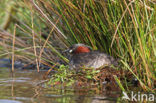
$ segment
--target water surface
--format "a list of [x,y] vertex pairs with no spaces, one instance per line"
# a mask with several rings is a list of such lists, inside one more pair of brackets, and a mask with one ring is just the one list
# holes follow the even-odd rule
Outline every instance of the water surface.
[[69,88],[63,89],[54,88],[50,87],[45,87],[43,82],[45,81],[43,78],[43,76],[46,71],[42,71],[38,73],[36,70],[27,70],[15,69],[15,73],[11,73],[11,71],[9,68],[5,68],[1,67],[0,70],[0,103],[115,103],[116,99],[116,96],[114,99],[114,94],[110,95],[109,96],[104,93],[98,94],[88,91],[78,90],[74,90]]

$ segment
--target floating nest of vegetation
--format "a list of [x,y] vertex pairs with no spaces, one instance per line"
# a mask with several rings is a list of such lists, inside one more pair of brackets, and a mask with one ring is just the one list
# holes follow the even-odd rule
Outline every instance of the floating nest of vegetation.
[[[100,69],[86,68],[81,69],[79,72],[75,72],[74,70],[69,70],[68,66],[61,66],[58,70],[57,68],[57,72],[51,74],[52,77],[51,77],[49,82],[46,84],[48,84],[52,87],[56,87],[56,88],[60,86],[66,87],[70,87],[75,89],[76,90],[84,89],[88,91],[89,90],[94,90],[102,93],[108,91],[106,92],[113,91],[121,91],[119,84],[118,85],[117,81],[124,81],[124,79],[127,83],[127,81],[132,84],[133,88],[135,85],[136,87],[139,85],[137,79],[135,82],[135,78],[128,72],[123,70],[119,70],[109,67],[100,68]],[[130,79],[127,79],[128,78]]]

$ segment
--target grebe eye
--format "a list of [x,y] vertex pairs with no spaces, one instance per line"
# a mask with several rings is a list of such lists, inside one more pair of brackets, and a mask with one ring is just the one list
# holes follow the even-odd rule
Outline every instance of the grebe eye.
[[69,53],[72,53],[73,51],[74,50],[69,50]]

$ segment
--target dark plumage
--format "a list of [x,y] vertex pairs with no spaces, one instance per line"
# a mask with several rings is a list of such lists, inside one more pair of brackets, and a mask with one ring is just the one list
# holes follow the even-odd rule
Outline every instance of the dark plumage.
[[113,57],[106,54],[102,52],[96,51],[92,51],[90,47],[83,44],[75,44],[68,49],[68,50],[71,55],[69,61],[70,59],[69,65],[71,69],[78,69],[82,67],[93,68],[99,68],[103,66],[110,66],[112,65],[117,66],[118,64],[117,62]]

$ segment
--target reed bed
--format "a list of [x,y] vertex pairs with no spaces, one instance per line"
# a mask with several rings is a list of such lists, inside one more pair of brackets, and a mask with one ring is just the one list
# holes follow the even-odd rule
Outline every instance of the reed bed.
[[[16,15],[12,15],[16,27],[14,30],[10,25],[9,31],[16,31],[16,36],[3,29],[0,32],[1,41],[0,39],[1,50],[2,54],[0,56],[6,55],[10,57],[13,53],[16,60],[21,60],[30,63],[36,64],[39,72],[39,64],[42,63],[51,67],[55,64],[59,66],[63,64],[67,64],[68,62],[67,56],[61,52],[71,45],[75,43],[82,43],[86,44],[90,46],[95,50],[103,51],[115,57],[120,59],[120,69],[127,70],[139,81],[141,88],[145,91],[155,91],[155,83],[156,77],[155,73],[156,63],[156,11],[156,7],[155,3],[147,0],[105,0],[29,0],[25,0],[21,1],[17,0],[18,1],[15,5],[19,6],[18,8],[14,8],[16,11]],[[124,83],[115,77],[119,84],[123,88],[128,83]],[[13,42],[14,38],[16,40]]]

